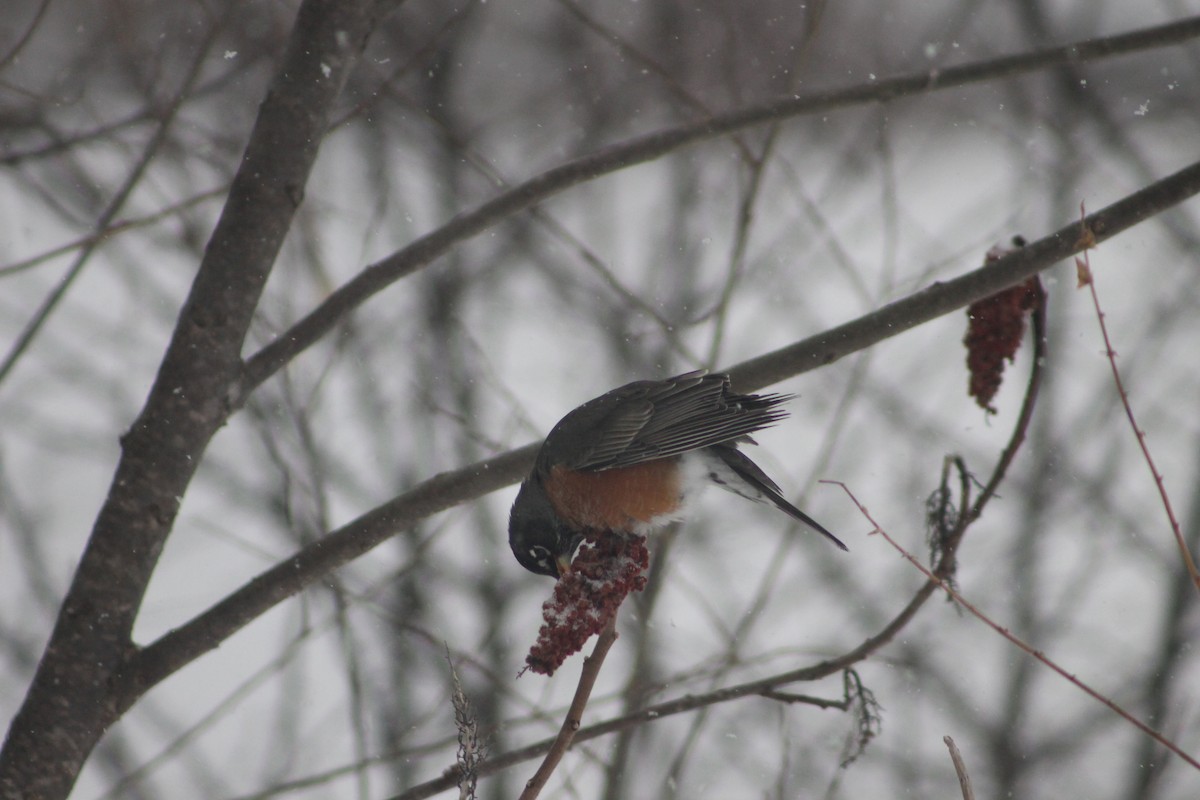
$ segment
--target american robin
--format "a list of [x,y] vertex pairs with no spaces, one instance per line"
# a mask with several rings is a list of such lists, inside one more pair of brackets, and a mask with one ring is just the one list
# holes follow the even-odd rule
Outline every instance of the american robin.
[[572,555],[588,530],[643,533],[678,517],[685,502],[708,482],[757,502],[767,501],[845,549],[845,544],[782,496],[779,487],[751,459],[737,449],[740,442],[754,442],[748,435],[788,416],[779,406],[791,397],[783,394],[743,395],[732,392],[728,375],[694,371],[664,380],[634,382],[611,391],[569,412],[550,432],[537,455],[532,473],[522,484],[510,513],[509,542],[517,561],[529,571],[558,578],[569,570]]

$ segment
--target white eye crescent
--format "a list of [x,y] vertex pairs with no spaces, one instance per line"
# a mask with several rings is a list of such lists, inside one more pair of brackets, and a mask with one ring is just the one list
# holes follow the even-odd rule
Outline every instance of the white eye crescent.
[[540,545],[530,548],[528,552],[530,556],[536,564],[543,569],[547,570],[551,569],[552,559],[550,550]]

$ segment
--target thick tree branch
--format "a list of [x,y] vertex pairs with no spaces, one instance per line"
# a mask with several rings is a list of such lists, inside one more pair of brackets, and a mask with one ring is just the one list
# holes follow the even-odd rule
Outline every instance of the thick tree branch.
[[434,261],[458,244],[512,216],[571,187],[695,144],[765,123],[872,102],[883,102],[984,81],[1015,76],[1058,64],[1091,61],[1184,42],[1200,36],[1200,16],[1156,27],[959,66],[905,75],[841,89],[778,100],[642,136],[556,167],[520,184],[471,211],[463,213],[394,254],[363,269],[360,274],[331,294],[324,302],[248,360],[240,388],[240,402],[260,384],[327,333],[352,310],[389,285]]
[[229,415],[230,388],[240,374],[242,345],[262,290],[298,206],[336,97],[365,42],[371,23],[369,1],[309,0],[302,5],[281,67],[262,106],[224,210],[215,229],[144,408],[122,441],[122,456],[31,687],[0,751],[0,797],[65,798],[100,736],[124,711],[115,691],[133,651],[131,631],[145,591],[189,483],[211,437]]

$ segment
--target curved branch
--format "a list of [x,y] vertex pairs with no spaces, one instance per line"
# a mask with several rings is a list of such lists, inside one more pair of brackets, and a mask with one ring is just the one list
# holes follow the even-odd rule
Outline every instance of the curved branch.
[[507,218],[576,185],[658,157],[681,148],[764,123],[872,102],[882,102],[1022,74],[1065,62],[1080,63],[1180,43],[1200,36],[1200,16],[1113,36],[942,69],[899,76],[841,89],[777,100],[649,134],[604,149],[549,170],[460,215],[396,253],[369,266],[327,298],[320,305],[248,360],[241,383],[239,405],[255,388],[332,329],[347,314],[384,288],[434,261],[455,246]]

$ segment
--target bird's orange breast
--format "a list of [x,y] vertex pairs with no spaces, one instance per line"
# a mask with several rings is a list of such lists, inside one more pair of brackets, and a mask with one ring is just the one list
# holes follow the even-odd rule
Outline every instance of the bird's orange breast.
[[547,493],[558,515],[574,527],[622,531],[630,531],[642,525],[671,517],[678,512],[682,499],[681,473],[678,458],[668,458],[632,466],[595,472],[575,471],[559,466],[553,467],[544,482]]

